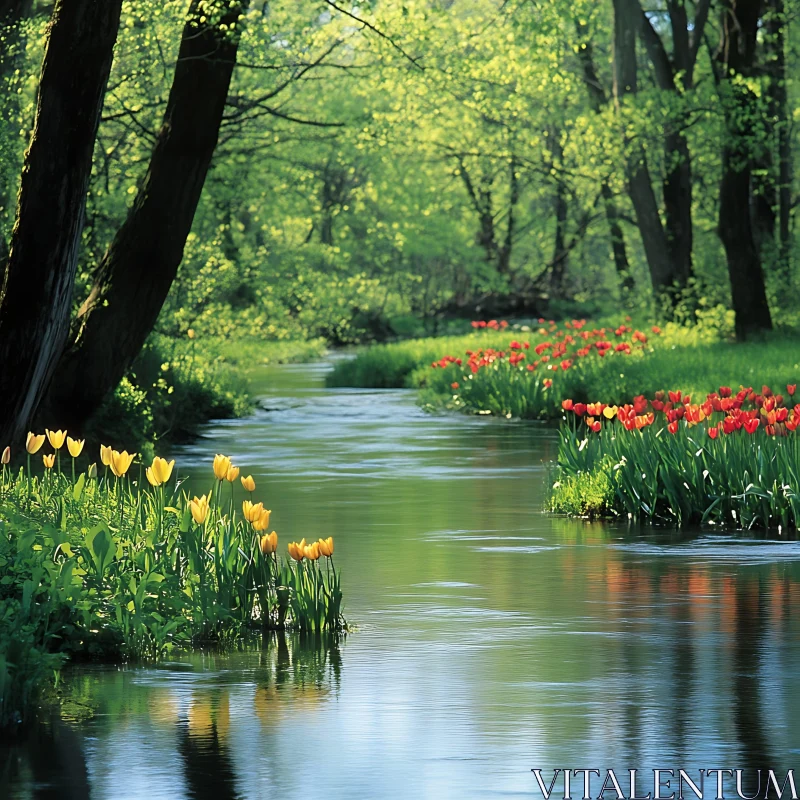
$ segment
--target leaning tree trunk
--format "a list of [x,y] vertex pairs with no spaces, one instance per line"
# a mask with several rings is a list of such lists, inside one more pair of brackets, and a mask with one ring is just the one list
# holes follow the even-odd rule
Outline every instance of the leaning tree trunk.
[[24,162],[16,219],[8,257],[0,286],[0,366],[3,390],[0,394],[0,442],[9,443],[19,441],[60,356],[69,331],[69,319],[76,264],[92,162],[92,155],[117,35],[122,0],[57,0],[48,34],[39,86],[33,134]]
[[208,0],[192,0],[182,38],[177,63],[163,123],[144,180],[126,220],[113,240],[100,265],[90,295],[79,311],[75,340],[59,364],[44,414],[46,420],[80,429],[124,376],[152,329],[177,273],[216,145],[238,51],[240,19],[247,3],[216,0],[225,13],[212,20]]
[[726,252],[731,288],[737,338],[741,340],[756,332],[772,328],[761,259],[754,235],[750,207],[753,156],[749,141],[753,115],[757,113],[757,101],[744,81],[738,79],[752,75],[756,57],[756,43],[761,10],[761,0],[728,0],[723,13],[723,35],[721,56],[725,73],[721,86],[727,130],[722,156],[718,231]]

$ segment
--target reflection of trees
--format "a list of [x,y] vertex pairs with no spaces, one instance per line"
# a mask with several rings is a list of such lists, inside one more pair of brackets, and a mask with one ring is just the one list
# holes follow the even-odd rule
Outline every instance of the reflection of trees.
[[0,797],[13,796],[8,788],[23,782],[35,787],[31,796],[37,800],[90,800],[90,789],[87,768],[80,735],[73,727],[54,719],[34,726],[17,746],[12,747],[0,746],[0,752],[3,756],[0,762]]
[[769,629],[768,593],[764,585],[764,578],[759,573],[754,580],[744,582],[740,575],[735,594],[735,622],[733,636],[733,686],[734,698],[733,707],[734,721],[740,748],[739,762],[745,771],[743,775],[743,794],[752,795],[758,790],[757,770],[777,766],[771,756],[761,705],[759,672],[761,659]]
[[178,749],[183,762],[183,769],[189,796],[195,800],[235,800],[240,797],[236,789],[236,777],[228,746],[229,712],[227,691],[215,689],[193,699],[187,724],[180,725],[179,732]]
[[[263,725],[278,721],[301,710],[315,708],[339,687],[341,671],[341,658],[338,636],[327,634],[287,635],[284,631],[265,634],[259,654],[255,694],[253,700],[255,713]],[[238,800],[241,796],[236,786],[245,778],[237,774],[231,746],[230,700],[228,687],[194,691],[187,718],[179,724],[178,749],[183,762],[183,770],[189,795],[194,800]]]

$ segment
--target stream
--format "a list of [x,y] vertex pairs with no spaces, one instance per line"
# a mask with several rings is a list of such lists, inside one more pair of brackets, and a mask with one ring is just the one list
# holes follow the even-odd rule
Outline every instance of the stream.
[[800,730],[790,722],[800,711],[800,618],[791,613],[800,599],[800,544],[735,535],[649,530],[549,517],[542,513],[548,478],[546,463],[556,457],[556,430],[541,424],[423,413],[411,391],[327,390],[323,381],[330,362],[266,368],[259,382],[262,408],[248,418],[209,424],[198,441],[172,452],[183,475],[209,469],[214,453],[225,453],[258,483],[256,495],[271,511],[282,554],[288,541],[333,536],[345,595],[345,614],[356,629],[338,640],[271,634],[260,646],[226,655],[203,652],[172,658],[156,667],[79,667],[67,677],[72,698],[58,719],[46,720],[19,744],[1,746],[0,799],[205,800],[542,797],[530,769],[581,768],[686,768],[790,768],[797,759]]

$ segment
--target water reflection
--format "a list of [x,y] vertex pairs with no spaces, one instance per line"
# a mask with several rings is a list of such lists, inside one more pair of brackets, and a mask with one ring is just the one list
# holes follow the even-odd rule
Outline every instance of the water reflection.
[[[790,723],[800,709],[793,671],[800,658],[800,631],[795,610],[800,599],[800,546],[797,542],[605,525],[545,517],[541,512],[555,433],[544,426],[423,415],[406,392],[325,392],[319,370],[287,366],[266,406],[254,419],[210,426],[206,439],[176,454],[182,467],[206,468],[215,451],[229,453],[252,474],[270,504],[281,539],[334,535],[346,590],[346,612],[359,628],[343,642],[272,635],[261,646],[223,656],[199,653],[152,669],[84,670],[76,673],[72,690],[97,713],[88,721],[50,727],[48,742],[18,746],[6,762],[0,797],[31,798],[55,783],[91,800],[215,798],[462,798],[537,795],[530,768],[727,767],[785,767],[800,748],[800,732]],[[59,751],[73,755],[38,761],[34,750]]]

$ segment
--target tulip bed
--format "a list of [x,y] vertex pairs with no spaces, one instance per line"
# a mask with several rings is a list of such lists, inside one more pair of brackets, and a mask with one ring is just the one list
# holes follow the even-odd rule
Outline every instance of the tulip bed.
[[[624,322],[612,327],[588,327],[586,320],[567,321],[562,326],[540,320],[541,326],[529,337],[508,338],[506,345],[500,348],[484,346],[466,350],[462,356],[449,354],[431,362],[427,385],[435,397],[448,397],[446,405],[452,409],[473,413],[523,418],[554,417],[560,412],[560,399],[584,381],[586,373],[602,365],[610,370],[625,368],[630,360],[645,357],[653,350],[648,345],[649,340],[661,336],[662,330],[655,325],[645,333]],[[495,321],[471,323],[479,329],[489,326]]]
[[683,392],[658,392],[650,400],[641,394],[623,406],[562,400],[565,419],[561,428],[557,467],[550,502],[550,510],[576,515],[625,517],[638,521],[682,525],[696,524],[748,529],[797,529],[800,518],[800,423],[800,404],[793,404],[794,383],[782,395],[763,385],[760,391],[744,386],[735,392],[724,386],[697,404]]
[[[10,450],[3,451],[0,485],[0,727],[20,721],[36,693],[66,658],[159,659],[172,648],[231,643],[251,628],[291,628],[303,631],[344,630],[340,577],[333,563],[334,539],[290,543],[286,559],[278,559],[278,534],[269,530],[271,512],[252,500],[256,482],[219,454],[213,461],[214,476],[205,495],[191,497],[181,490],[174,463],[157,457],[147,466],[128,453],[101,446],[101,468],[74,469],[85,443],[68,437],[64,431],[47,431],[45,435],[28,434],[26,469],[10,470]],[[250,495],[239,510],[233,502],[233,484],[238,481]],[[32,470],[31,459],[41,458],[43,472]],[[66,470],[60,461],[65,448],[71,461]],[[54,452],[40,453],[47,439]]]

